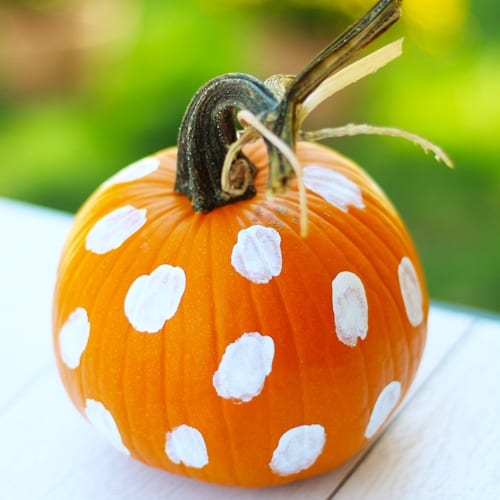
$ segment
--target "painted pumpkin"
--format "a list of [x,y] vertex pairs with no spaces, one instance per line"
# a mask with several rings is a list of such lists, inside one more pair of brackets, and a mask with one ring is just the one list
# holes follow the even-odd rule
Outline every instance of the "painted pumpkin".
[[[209,83],[194,99],[181,128],[179,145],[133,163],[101,186],[78,212],[62,253],[54,299],[54,342],[61,378],[75,406],[117,449],[145,463],[171,472],[222,484],[248,486],[275,485],[321,473],[345,461],[369,443],[407,392],[419,364],[425,342],[428,301],[418,255],[398,214],[371,178],[351,161],[324,147],[298,140],[296,117],[300,97],[290,106],[293,83],[281,97],[261,83],[244,75],[226,75]],[[237,139],[232,112],[234,107],[253,111],[270,130],[268,137],[241,146],[227,172],[235,194],[221,191],[220,176],[228,146]],[[299,178],[292,177],[285,152],[271,141],[278,136],[292,148],[301,167]],[[390,10],[395,13],[398,2],[382,1],[363,33]],[[308,236],[300,236],[302,201],[307,204]]]

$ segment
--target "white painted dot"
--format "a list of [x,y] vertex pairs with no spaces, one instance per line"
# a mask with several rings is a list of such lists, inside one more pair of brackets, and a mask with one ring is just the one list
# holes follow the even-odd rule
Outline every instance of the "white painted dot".
[[205,441],[201,433],[198,429],[185,425],[181,425],[166,434],[165,452],[169,459],[176,464],[182,463],[190,467],[201,468],[208,464],[208,454]]
[[103,187],[107,187],[111,185],[134,181],[144,177],[157,170],[160,165],[160,160],[155,157],[147,157],[129,165],[118,172],[105,182],[103,183]]
[[165,322],[173,317],[177,310],[185,290],[186,278],[184,269],[166,264],[158,266],[150,275],[142,275],[135,280],[130,287],[125,299],[124,306],[125,314],[133,327],[139,332],[154,333],[158,331],[164,326]]
[[71,370],[79,366],[81,357],[86,348],[90,332],[90,325],[86,309],[79,307],[71,313],[59,332],[59,347],[62,360]]
[[268,283],[272,278],[277,276],[281,273],[282,267],[281,238],[279,234],[275,229],[266,227],[259,225],[255,225],[239,231],[237,242],[234,246],[231,257],[231,263],[234,269],[241,275],[255,283],[260,284]]
[[117,449],[123,453],[129,455],[130,453],[123,443],[121,436],[115,421],[111,413],[101,402],[87,398],[86,403],[85,414],[90,422],[97,430],[104,437]]
[[127,205],[113,211],[101,218],[92,228],[89,232],[86,239],[86,249],[97,254],[104,254],[121,246],[125,241],[139,230],[146,222],[146,209],[138,209],[132,206]]
[[360,278],[352,272],[345,271],[339,273],[332,282],[332,299],[336,333],[339,340],[345,344],[352,347],[356,345],[358,338],[365,339],[368,331],[368,304],[364,286]]
[[320,196],[334,206],[347,213],[349,205],[362,209],[365,207],[360,187],[350,179],[339,173],[324,167],[313,165],[308,165],[303,168],[303,180],[306,187]]
[[227,347],[218,368],[213,377],[213,384],[218,395],[226,399],[235,399],[241,402],[248,402],[262,391],[266,378],[271,372],[275,348],[273,339],[268,336],[263,336],[256,332],[246,333]]
[[401,384],[397,381],[392,381],[384,388],[378,397],[371,414],[368,425],[365,431],[365,437],[369,439],[376,434],[396,405],[400,397],[401,389]]
[[423,299],[421,287],[412,261],[407,257],[403,257],[398,267],[398,273],[400,288],[407,316],[411,325],[415,327],[419,325],[423,320],[424,315],[423,310]]
[[284,433],[280,439],[278,445],[273,454],[272,459],[269,465],[273,472],[280,475],[285,476],[297,473],[312,466],[322,452],[326,441],[326,434],[323,426],[316,424],[304,425],[293,428]]

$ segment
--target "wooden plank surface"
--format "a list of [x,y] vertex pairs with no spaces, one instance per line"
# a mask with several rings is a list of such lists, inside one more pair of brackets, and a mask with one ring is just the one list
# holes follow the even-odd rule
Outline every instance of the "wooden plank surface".
[[498,321],[483,319],[477,321],[406,408],[399,415],[348,480],[338,490],[334,496],[335,500],[367,499],[374,500],[396,498],[400,500],[456,499],[473,500],[498,500],[500,496],[500,364],[500,325]]
[[[334,471],[312,479],[272,489],[243,490],[236,488],[222,488],[171,475],[145,466],[117,452],[103,441],[72,407],[59,380],[53,359],[50,330],[50,304],[55,272],[60,249],[71,220],[69,216],[0,199],[0,230],[5,243],[0,248],[0,314],[6,327],[0,337],[0,472],[0,499],[24,500],[39,499],[55,500],[114,499],[244,499],[326,499],[335,492],[334,498],[348,499],[435,498],[500,498],[488,496],[500,481],[500,461],[496,446],[499,442],[500,403],[496,386],[500,377],[500,364],[495,361],[500,345],[499,321],[481,319],[470,313],[435,305],[431,309],[428,344],[416,380],[402,407],[394,417],[392,423],[374,446]],[[473,483],[483,496],[459,496]]]

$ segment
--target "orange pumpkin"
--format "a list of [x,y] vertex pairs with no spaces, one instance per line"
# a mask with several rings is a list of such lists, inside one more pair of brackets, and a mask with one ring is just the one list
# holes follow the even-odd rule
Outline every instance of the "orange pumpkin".
[[[204,149],[197,137],[181,138],[180,149],[167,149],[127,167],[98,189],[78,213],[62,253],[54,301],[54,345],[61,377],[71,399],[80,412],[120,450],[145,463],[175,473],[222,484],[249,486],[275,485],[317,474],[337,466],[365,446],[377,433],[407,391],[416,372],[425,341],[428,304],[419,258],[404,226],[385,195],[362,169],[332,150],[314,144],[295,141],[275,125],[276,108],[267,117],[276,132],[295,149],[306,191],[308,235],[300,236],[301,207],[298,180],[285,176],[271,200],[266,194],[267,178],[279,178],[275,167],[286,165],[286,157],[267,140],[246,145],[234,164],[252,165],[252,183],[233,200],[220,191],[221,160],[210,156],[219,148],[222,152],[236,136],[224,113],[207,113],[219,120],[207,133]],[[211,197],[204,190],[213,178],[218,207],[193,211],[195,197],[203,204]],[[182,180],[179,173],[192,156],[195,170]],[[201,134],[196,126],[189,125],[190,110],[181,130]],[[205,159],[197,156],[191,145],[202,148]],[[194,104],[189,108],[197,114],[206,107]],[[274,98],[265,93],[264,106]],[[381,1],[392,8],[399,2]]]

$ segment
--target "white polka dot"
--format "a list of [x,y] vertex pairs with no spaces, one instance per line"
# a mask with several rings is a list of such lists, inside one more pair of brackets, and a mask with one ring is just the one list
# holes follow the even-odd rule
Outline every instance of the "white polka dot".
[[104,183],[102,187],[107,187],[114,184],[125,183],[137,180],[144,177],[157,170],[160,165],[160,160],[155,157],[146,157],[122,169]]
[[324,167],[314,165],[304,166],[303,173],[303,179],[306,187],[317,194],[336,207],[345,212],[347,212],[350,205],[361,209],[365,207],[360,187],[350,179],[339,173]]
[[312,466],[322,452],[326,441],[326,435],[323,426],[316,424],[304,425],[293,428],[284,433],[280,439],[278,445],[273,454],[272,459],[269,465],[273,472],[280,475],[285,476],[297,473]]
[[401,391],[401,384],[397,381],[391,381],[382,391],[378,397],[371,414],[369,422],[365,432],[365,437],[369,439],[376,434],[379,429],[386,420],[389,415],[396,405],[399,399]]
[[339,340],[347,345],[352,346],[356,346],[358,337],[362,339],[366,338],[368,327],[368,304],[365,289],[361,280],[355,273],[344,271],[346,272],[340,272],[332,282],[332,299],[335,323],[336,333]]
[[185,271],[181,268],[165,264],[159,266],[149,275],[142,275],[135,280],[130,287],[125,299],[124,306],[125,313],[129,321],[138,332],[154,333],[160,330],[166,321],[173,317],[177,310],[185,290],[186,282]]
[[259,225],[255,225],[239,231],[237,243],[234,245],[231,257],[231,263],[235,270],[241,275],[255,283],[262,284],[268,283],[272,278],[279,275],[282,269],[281,238],[279,234],[275,229],[266,227]]
[[97,254],[104,254],[121,246],[125,241],[139,230],[146,222],[146,209],[138,209],[132,206],[128,205],[110,212],[97,222],[89,232],[86,239],[86,249]]
[[79,307],[71,313],[61,329],[59,335],[59,344],[61,359],[69,368],[73,369],[79,366],[81,357],[87,345],[90,331],[90,325],[86,310],[83,308]]
[[118,450],[128,455],[130,454],[128,449],[124,445],[119,431],[115,421],[111,413],[102,403],[88,398],[86,402],[85,414],[90,422],[99,432],[102,435]]
[[268,336],[263,336],[256,332],[246,333],[227,347],[218,368],[213,377],[213,384],[218,395],[226,399],[234,399],[244,402],[248,402],[262,391],[266,377],[271,372],[275,349],[273,339]]
[[166,434],[166,438],[165,451],[169,459],[176,464],[182,463],[190,467],[201,468],[208,464],[208,455],[205,441],[200,431],[195,428],[185,425],[181,425]]
[[403,257],[398,267],[398,273],[401,292],[407,316],[411,325],[415,327],[419,325],[423,319],[423,297],[419,281],[415,269],[411,260],[407,257]]

